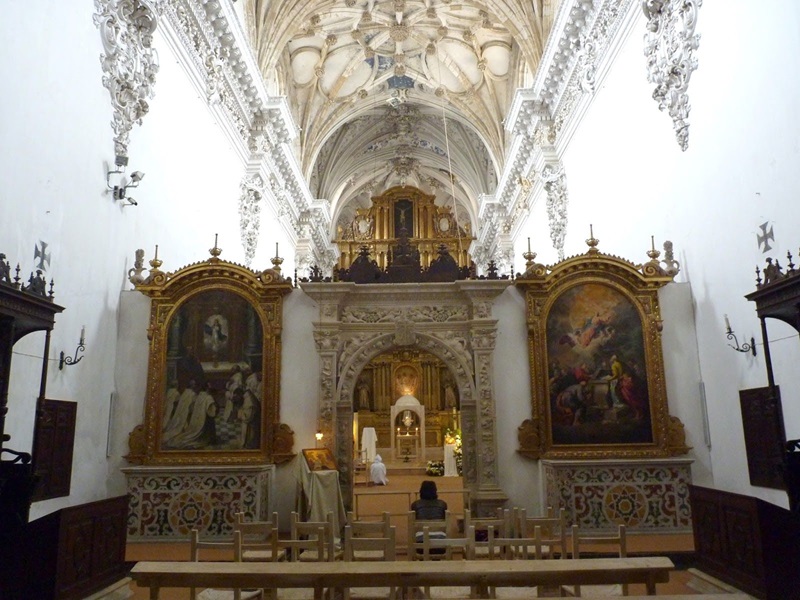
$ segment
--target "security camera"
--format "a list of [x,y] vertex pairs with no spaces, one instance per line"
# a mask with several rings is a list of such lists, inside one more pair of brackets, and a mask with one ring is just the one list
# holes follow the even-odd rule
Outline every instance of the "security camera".
[[131,179],[133,183],[138,184],[143,178],[145,174],[143,172],[139,171],[133,171],[135,172],[131,173],[130,178]]

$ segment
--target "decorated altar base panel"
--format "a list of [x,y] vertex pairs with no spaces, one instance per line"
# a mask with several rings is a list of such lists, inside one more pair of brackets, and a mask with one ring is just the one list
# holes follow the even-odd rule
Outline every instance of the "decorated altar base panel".
[[542,460],[545,503],[555,509],[565,508],[568,523],[578,525],[582,530],[611,531],[620,523],[625,524],[629,532],[658,533],[684,533],[692,531],[688,488],[691,481],[691,459],[651,459],[647,460],[606,460],[582,461]]
[[265,520],[269,518],[275,478],[275,465],[253,467],[153,467],[141,466],[122,469],[126,476],[130,501],[127,530],[129,540],[159,539],[188,539],[192,529],[198,529],[201,537],[232,536],[236,512],[244,512],[248,520]]

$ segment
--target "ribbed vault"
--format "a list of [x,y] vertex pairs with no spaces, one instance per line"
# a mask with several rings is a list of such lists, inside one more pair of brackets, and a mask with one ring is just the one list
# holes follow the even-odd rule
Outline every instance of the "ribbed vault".
[[329,199],[334,219],[368,203],[368,198],[392,185],[413,185],[436,195],[438,202],[456,203],[459,214],[475,225],[479,195],[493,193],[508,149],[504,122],[515,90],[528,84],[537,67],[560,0],[494,0],[457,2],[450,0],[289,0],[279,1],[247,0],[245,7],[249,31],[260,68],[271,92],[288,98],[294,119],[301,131],[296,149],[301,167],[315,197]]

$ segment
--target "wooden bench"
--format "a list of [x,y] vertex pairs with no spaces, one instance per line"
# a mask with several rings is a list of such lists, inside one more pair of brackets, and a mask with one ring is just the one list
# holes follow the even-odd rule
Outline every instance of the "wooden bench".
[[150,600],[158,600],[161,587],[263,588],[267,589],[314,588],[316,598],[321,598],[323,588],[339,589],[361,587],[398,587],[464,586],[485,589],[492,587],[524,587],[540,585],[599,585],[640,583],[645,585],[648,595],[655,596],[657,583],[666,583],[675,565],[667,557],[634,557],[629,558],[597,558],[549,561],[522,560],[507,561],[367,562],[334,562],[316,563],[311,570],[307,564],[295,563],[193,562],[138,562],[130,574],[138,586],[150,588]]
[[[731,594],[725,593],[719,594],[713,593],[715,594],[671,595],[658,596],[664,600],[753,600],[753,597],[742,593]],[[624,600],[646,600],[648,596],[626,596]]]

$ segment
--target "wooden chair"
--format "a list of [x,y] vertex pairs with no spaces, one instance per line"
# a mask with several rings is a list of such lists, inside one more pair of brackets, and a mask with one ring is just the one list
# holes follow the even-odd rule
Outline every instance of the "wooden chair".
[[389,512],[383,512],[380,520],[373,521],[355,520],[352,513],[348,513],[348,524],[345,528],[344,555],[344,561],[396,561],[396,528],[390,524],[390,516]]
[[[298,513],[292,512],[290,518],[290,539],[292,543],[289,548],[291,560],[305,562],[322,562],[333,561],[342,556],[342,552],[336,548],[336,539],[333,524],[333,512],[328,513],[325,521],[300,521]],[[314,541],[320,539],[319,530],[322,529],[321,546],[314,544],[306,545],[301,542],[310,540]]]
[[466,532],[471,526],[475,533],[475,545],[474,550],[475,558],[480,559],[490,558],[489,541],[492,536],[507,537],[512,537],[508,511],[503,509],[499,508],[495,517],[473,517],[472,513],[470,509],[465,509],[464,528]]
[[244,513],[237,513],[235,522],[234,529],[240,532],[240,543],[238,552],[241,560],[245,562],[272,562],[284,560],[286,556],[285,550],[279,546],[278,515],[275,511],[270,521],[254,521],[250,522],[244,521]]
[[[422,526],[422,535],[421,552],[419,556],[419,560],[427,561],[432,560],[452,560],[456,554],[460,554],[464,560],[471,560],[475,558],[475,534],[474,527],[467,528],[463,537],[447,537],[443,538],[431,536],[431,529],[427,521],[418,521]],[[470,597],[486,597],[486,591],[475,588],[470,592]],[[423,590],[426,598],[431,598],[429,585]]]
[[[616,535],[581,535],[577,525],[573,525],[571,534],[572,544],[572,557],[576,559],[580,558],[582,546],[585,552],[588,545],[593,553],[599,549],[603,553],[605,553],[605,548],[610,546],[614,548],[618,557],[623,558],[627,557],[627,552],[626,529],[625,525],[619,525],[617,531]],[[562,589],[573,596],[581,596],[581,589],[579,585],[573,586],[562,586]],[[628,584],[622,584],[621,588],[622,596],[628,596]]]
[[[229,557],[233,554],[233,558],[238,561],[240,557],[238,550],[241,544],[241,535],[239,531],[234,531],[234,541],[208,541],[200,539],[198,530],[192,528],[190,539],[190,560],[196,562],[226,560],[219,555],[223,553]],[[218,589],[211,588],[205,589],[198,593],[196,588],[192,587],[190,591],[190,600],[248,600],[263,599],[262,590]]]
[[[536,527],[541,527],[542,544],[539,549],[545,558],[555,558],[557,550],[559,558],[567,558],[567,530],[565,509],[559,509],[558,514],[554,515],[552,507],[548,507],[546,517],[528,517],[524,509],[518,510],[518,518],[516,527],[517,537],[524,538],[531,537]],[[538,550],[534,548],[529,553],[534,553]]]
[[[488,557],[490,560],[498,558],[509,560],[540,560],[554,557],[551,550],[552,546],[551,541],[543,536],[541,525],[536,525],[533,529],[533,537],[501,537],[494,535],[489,537]],[[536,585],[537,597],[562,597],[564,593],[560,586],[556,585]],[[493,598],[498,596],[496,590],[490,590]],[[510,597],[518,597],[515,593]]]
[[504,537],[499,535],[495,532],[491,530],[488,539],[488,546],[487,559],[492,560],[498,559],[515,560],[542,559],[545,555],[543,551],[544,542],[542,536],[542,530],[540,526],[535,526],[532,537],[520,537],[516,536]]
[[[349,524],[344,528],[344,561],[396,561],[396,534],[395,527],[390,525],[390,516],[388,512],[383,512],[381,521],[359,521],[352,518],[352,513],[349,514],[348,520]],[[390,587],[388,596],[392,600],[396,594],[395,587]],[[349,600],[351,593],[350,588],[345,588],[344,599]],[[370,598],[374,596],[373,592],[369,594]]]
[[[413,511],[409,511],[407,516],[408,520],[408,549],[407,551],[409,560],[422,560],[422,536],[423,528],[427,527],[430,533],[436,532],[435,537],[437,535],[445,538],[455,529],[453,521],[453,516],[450,511],[446,511],[444,520],[417,520],[416,515]],[[445,549],[441,554],[446,554],[445,558],[450,558],[450,551]],[[436,554],[440,554],[438,550]]]
[[[471,527],[466,530],[463,537],[456,538],[450,537],[445,538],[431,537],[431,528],[427,525],[423,525],[423,535],[421,560],[435,560],[444,557],[448,559],[452,559],[454,555],[453,551],[458,550],[464,560],[471,560],[475,558],[475,534],[474,527]],[[445,549],[445,553],[434,553],[435,549]]]

